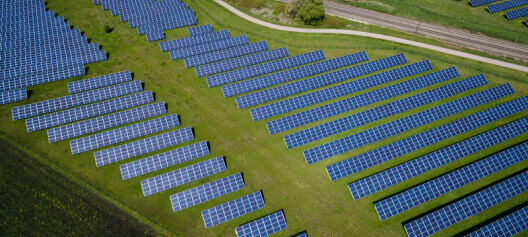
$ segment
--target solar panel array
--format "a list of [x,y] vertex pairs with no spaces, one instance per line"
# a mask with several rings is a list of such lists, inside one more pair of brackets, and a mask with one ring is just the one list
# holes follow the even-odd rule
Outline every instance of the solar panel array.
[[262,236],[260,237],[268,236],[275,233],[287,228],[287,224],[284,215],[283,211],[279,211],[255,220],[240,226],[235,229],[237,237],[251,237]]
[[230,83],[266,74],[271,73],[305,64],[312,63],[320,60],[324,60],[325,56],[322,50],[312,52],[308,53],[294,56],[287,58],[274,61],[241,69],[207,77],[206,79],[209,87],[213,87]]
[[158,150],[194,139],[194,136],[191,127],[187,127],[185,128],[165,133],[151,137],[125,144],[100,151],[94,153],[96,166],[101,166],[116,162],[136,156]]
[[[417,186],[398,194],[382,200],[379,202],[375,203],[375,207],[381,219],[383,220],[426,202],[489,175],[528,159],[528,143],[525,143],[506,150],[497,154],[466,166]],[[420,197],[419,199],[415,197]]]
[[47,131],[48,135],[48,139],[50,143],[60,141],[79,136],[103,130],[125,124],[167,113],[164,102],[159,102],[157,103],[151,104],[116,113],[81,121],[79,122],[70,124],[55,128],[50,129]]
[[409,237],[427,236],[437,232],[487,209],[513,197],[523,192],[528,190],[528,171],[527,171],[510,178],[481,191],[438,210],[404,225],[405,229]]
[[522,8],[506,12],[506,14],[505,14],[508,19],[511,20],[519,18],[528,16],[528,7],[524,7]]
[[[273,134],[284,131],[329,117],[355,109],[364,106],[397,96],[416,90],[444,81],[451,78],[451,75],[446,75],[433,78],[420,77],[415,79],[406,81],[393,85],[341,100],[328,104],[270,121],[266,123],[270,134]],[[373,78],[366,78],[353,81],[354,88],[349,89],[350,94],[351,93],[355,92],[375,86],[379,83],[384,83],[383,77],[376,82]],[[396,80],[397,78],[388,77],[386,80]],[[371,81],[370,83],[366,81]]]
[[241,189],[245,187],[244,181],[241,173],[237,173],[196,187],[171,195],[170,198],[172,205],[173,211],[176,212],[199,204]]
[[244,108],[277,99],[303,92],[321,87],[370,73],[384,69],[402,64],[407,62],[403,54],[399,54],[382,59],[369,62],[335,72],[330,73],[294,82],[284,85],[242,96],[235,98],[239,109]]
[[265,203],[261,191],[256,192],[252,193],[233,200],[219,205],[202,211],[202,216],[206,229],[233,219],[243,215],[265,207]]
[[123,72],[114,73],[101,76],[82,80],[72,82],[68,83],[68,90],[70,94],[78,93],[108,86],[125,82],[133,80],[130,71],[121,71]]
[[26,122],[27,131],[30,132],[68,123],[104,114],[140,105],[153,102],[153,95],[151,91],[143,92],[113,99],[96,103],[74,108],[40,116],[27,119]]
[[120,168],[123,180],[125,180],[139,176],[148,173],[172,166],[194,159],[205,156],[209,154],[209,150],[206,140],[201,142],[197,143],[186,146],[155,155],[142,159],[121,165]]
[[118,143],[151,134],[179,126],[180,125],[177,114],[172,114],[166,116],[134,124],[85,137],[70,141],[70,145],[72,154],[77,154],[91,150]]
[[[513,93],[513,89],[509,86],[499,87],[472,95],[434,107],[388,123],[377,126],[372,128],[307,150],[303,152],[308,164],[314,163],[374,142],[399,134],[452,115],[475,107]],[[487,84],[486,78],[478,76],[451,84],[445,87],[450,89],[443,92],[450,96]]]
[[419,149],[479,127],[494,121],[501,119],[519,112],[528,109],[528,97],[522,97],[471,115],[406,138],[401,140],[362,154],[331,165],[326,167],[331,180],[335,180],[360,171]]
[[17,120],[53,112],[78,106],[92,103],[108,99],[125,95],[142,91],[143,89],[140,81],[134,81],[99,89],[53,99],[34,103],[13,108],[12,109],[12,116],[13,120]]
[[[285,71],[275,73],[233,84],[224,86],[221,88],[225,97],[233,96],[267,87],[294,80],[310,76],[328,71],[347,66],[361,62],[367,61],[368,57],[364,51],[357,53],[348,55],[324,61],[295,68]],[[244,108],[249,106],[242,107],[240,104],[238,108]]]
[[221,172],[226,170],[226,166],[223,157],[219,157],[208,160],[195,164],[176,170],[150,178],[141,181],[141,184],[144,196],[148,196],[172,188]]
[[501,0],[470,0],[470,4],[474,7],[485,5],[495,2],[499,1]]
[[85,75],[86,71],[83,65],[75,65],[75,66],[56,69],[34,74],[20,77],[12,78],[8,80],[0,80],[0,92],[5,91],[26,87],[57,81],[79,76]]
[[191,46],[210,42],[215,41],[222,40],[230,38],[229,30],[221,30],[223,31],[214,32],[207,34],[184,38],[169,41],[161,42],[160,47],[163,52]]
[[172,60],[179,59],[201,54],[212,52],[233,47],[249,44],[249,40],[248,40],[247,36],[243,35],[244,36],[239,36],[223,40],[215,41],[208,43],[196,45],[191,46],[179,49],[172,50],[168,51]]
[[187,28],[188,32],[190,36],[197,36],[202,35],[209,34],[213,32],[213,29],[211,25],[209,24],[205,24],[207,25],[203,25],[195,26]]
[[246,55],[263,51],[268,50],[269,48],[265,40],[260,42],[253,43],[226,49],[195,56],[185,58],[184,60],[185,64],[188,68],[202,65],[232,58]]
[[[470,155],[476,153],[510,139],[528,132],[528,127],[526,127],[528,119],[524,118],[510,123],[459,142],[404,163],[354,182],[349,184],[349,189],[354,199],[358,199],[397,184],[434,169]],[[383,220],[388,215],[379,215]]]
[[0,92],[0,104],[4,104],[13,102],[27,99],[27,93],[26,88],[19,88],[21,89],[17,89],[8,91]]
[[499,2],[501,3],[494,4],[487,6],[487,10],[491,13],[494,13],[507,10],[513,8],[518,7],[523,5],[528,4],[528,0],[508,0],[510,1]]
[[223,61],[196,67],[195,70],[198,77],[206,76],[235,69],[265,62],[289,56],[289,53],[286,47],[283,48],[275,49],[245,56]]
[[319,103],[350,94],[385,83],[403,78],[427,71],[433,68],[428,60],[419,62],[370,76],[334,86],[288,99],[255,108],[250,110],[253,120],[256,121],[274,116]]
[[[193,10],[189,9],[185,3],[181,3],[181,1],[171,1],[167,0],[163,1],[151,1],[129,0],[98,0],[93,3],[97,5],[102,5],[103,10],[111,10],[112,15],[120,15],[121,21],[128,21],[130,28],[136,27],[138,31],[138,34],[146,34],[148,42],[164,39],[163,29],[164,30],[172,29],[192,25],[196,25],[197,21]],[[203,30],[194,30],[197,32],[206,31],[205,27]]]
[[525,207],[512,213],[477,230],[465,236],[470,237],[478,237],[501,236],[508,237],[516,235],[524,230],[528,229],[528,207]]

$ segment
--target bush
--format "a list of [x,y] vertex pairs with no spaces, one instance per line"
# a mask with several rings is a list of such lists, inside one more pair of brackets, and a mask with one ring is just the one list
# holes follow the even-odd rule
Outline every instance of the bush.
[[275,15],[277,15],[281,13],[284,13],[287,5],[288,4],[284,3],[280,2],[282,3],[274,3],[272,6],[274,16]]
[[325,15],[324,13],[325,9],[322,0],[292,0],[285,9],[285,13],[294,20],[302,22],[309,25],[319,25],[323,20]]
[[247,9],[256,8],[260,8],[265,2],[265,0],[227,0],[232,4],[234,4],[242,8]]
[[347,23],[346,20],[340,18],[328,16],[325,16],[324,20],[322,21],[321,25],[327,28],[343,28],[345,27]]

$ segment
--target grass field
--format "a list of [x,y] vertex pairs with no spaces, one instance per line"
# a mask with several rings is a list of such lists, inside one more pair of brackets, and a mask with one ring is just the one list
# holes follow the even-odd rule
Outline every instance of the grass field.
[[334,1],[389,14],[442,25],[457,28],[464,29],[476,33],[481,33],[488,36],[514,41],[525,44],[528,44],[528,27],[522,23],[525,18],[521,18],[513,20],[508,20],[503,16],[505,12],[500,12],[491,14],[485,10],[487,6],[473,7],[469,5],[469,0],[455,1],[427,0],[418,1],[408,0],[383,0],[385,1],[373,0],[354,1],[352,0],[334,0]]
[[[74,27],[82,29],[93,42],[98,42],[109,55],[109,60],[88,65],[87,78],[130,69],[134,73],[135,79],[145,83],[145,89],[156,92],[156,101],[167,102],[169,113],[179,113],[182,126],[193,126],[196,138],[195,142],[205,140],[210,141],[211,155],[139,178],[121,181],[119,163],[96,169],[92,152],[71,156],[68,141],[48,144],[45,130],[26,134],[24,121],[11,121],[11,107],[66,95],[68,82],[79,78],[28,88],[33,91],[29,100],[0,106],[0,129],[7,136],[47,158],[97,189],[111,196],[123,204],[123,209],[149,224],[161,235],[200,236],[234,236],[234,227],[283,208],[289,228],[281,232],[280,236],[288,236],[307,229],[309,236],[405,236],[401,223],[430,210],[528,167],[526,162],[493,175],[384,222],[380,222],[371,204],[375,201],[462,165],[526,140],[528,136],[523,136],[469,157],[384,191],[354,202],[346,187],[347,183],[481,132],[527,115],[527,111],[504,120],[447,140],[434,147],[429,147],[336,182],[330,182],[324,167],[338,161],[484,109],[498,103],[491,103],[408,132],[309,166],[304,161],[301,151],[330,139],[286,151],[282,137],[285,133],[269,136],[264,121],[252,122],[248,110],[238,110],[233,98],[224,99],[219,88],[209,89],[203,79],[196,78],[194,70],[184,68],[183,60],[171,61],[168,54],[160,52],[158,43],[147,43],[145,36],[138,36],[136,29],[131,29],[117,17],[85,0],[49,0],[47,7],[66,18]],[[187,0],[188,5],[196,12],[199,24],[212,24],[216,30],[229,29],[232,36],[247,34],[251,42],[266,40],[272,49],[287,46],[292,56],[322,48],[329,58],[365,50],[372,60],[404,52],[411,63],[430,58],[436,71],[455,65],[461,73],[460,79],[484,72],[490,82],[486,88],[507,82],[511,82],[518,93],[508,99],[528,94],[528,74],[398,44],[352,36],[299,34],[271,30],[254,25],[236,17],[211,1],[201,0]],[[140,180],[223,154],[227,161],[229,171],[144,198],[140,189]],[[203,204],[175,213],[171,209],[169,195],[236,172],[243,172],[247,188]],[[203,227],[200,211],[257,190],[262,190],[266,201],[265,208],[207,230]],[[452,235],[469,228],[528,200],[528,194],[524,194],[443,231],[439,235]],[[166,31],[167,39],[187,37],[186,28]],[[332,137],[332,140],[380,124],[372,123]],[[393,120],[427,108],[420,108],[388,118]],[[101,20],[115,29],[110,33],[104,34]],[[387,101],[339,115],[341,117],[379,105]],[[474,90],[430,105],[437,105],[474,92]],[[316,124],[331,120],[327,119]]]

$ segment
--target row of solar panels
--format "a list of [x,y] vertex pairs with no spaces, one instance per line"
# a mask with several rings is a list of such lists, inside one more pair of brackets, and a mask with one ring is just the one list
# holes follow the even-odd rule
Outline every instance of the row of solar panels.
[[[509,0],[505,1],[497,0],[470,0],[470,4],[474,7],[490,4],[485,8],[491,13],[495,13],[505,11],[505,16],[510,20],[516,19],[528,16],[528,5],[528,0]],[[509,10],[513,8],[514,10]],[[514,8],[518,8],[519,9],[514,9]],[[519,8],[518,7],[523,7]]]
[[[249,52],[243,55],[230,56],[239,47],[217,37],[223,31],[218,31],[196,38],[191,37],[160,43],[161,51],[181,50],[186,48],[205,49],[210,51],[196,51],[196,55],[215,55],[212,60],[195,68],[198,76],[206,76],[210,87],[222,85],[225,97],[244,94],[236,98],[239,109],[272,102],[250,110],[254,121],[271,118],[286,113],[291,114],[266,122],[270,134],[279,133],[409,93],[413,95],[284,136],[288,148],[294,148],[322,139],[426,105],[456,97],[456,99],[407,116],[304,151],[304,155],[309,165],[376,142],[487,104],[497,102],[515,93],[509,83],[490,88],[483,74],[451,82],[461,74],[453,67],[430,73],[433,68],[429,60],[405,65],[408,61],[403,54],[396,55],[368,62],[368,56],[363,52],[318,62],[325,59],[321,51],[290,57],[258,60],[260,52]],[[522,112],[528,109],[528,97],[521,97],[482,111],[328,166],[327,171],[331,180],[337,180],[422,148],[433,145],[458,135]],[[526,133],[526,118],[508,124],[349,184],[349,190],[356,200],[451,162]],[[526,156],[517,150],[508,151],[480,161],[427,183],[375,203],[376,210],[382,220],[404,211],[478,179],[523,161]],[[437,226],[428,219],[423,221],[418,219],[404,226],[410,236],[426,236],[449,226],[436,221]],[[516,228],[501,226],[503,230],[513,234],[528,228],[524,222],[524,227]],[[456,216],[442,221],[452,224],[467,217]],[[299,112],[289,113],[327,101],[331,103]],[[485,227],[471,234],[486,233],[492,227]],[[441,211],[439,216],[426,217],[434,220],[445,219]],[[339,97],[355,94],[343,100]],[[525,191],[521,187],[515,195]],[[470,94],[461,98],[460,93]],[[486,86],[478,92],[471,92]],[[271,101],[288,97],[277,102]],[[437,87],[423,91],[431,86]]]
[[89,44],[85,36],[82,36],[79,29],[72,30],[69,24],[64,21],[63,17],[55,17],[54,11],[46,11],[43,0],[27,0],[23,1],[8,1],[3,3],[0,24],[0,52],[1,56],[0,61],[0,105],[20,100],[27,99],[26,87],[32,86],[79,76],[85,75],[84,64],[106,60],[106,52],[100,49],[97,43]]
[[95,5],[102,5],[103,10],[110,10],[113,16],[119,15],[122,22],[126,20],[131,28],[137,28],[138,34],[145,34],[149,42],[158,40],[165,39],[163,31],[164,30],[172,29],[192,25],[196,25],[197,21],[193,10],[189,9],[186,4],[178,0],[164,0],[160,1],[148,0],[94,0]]

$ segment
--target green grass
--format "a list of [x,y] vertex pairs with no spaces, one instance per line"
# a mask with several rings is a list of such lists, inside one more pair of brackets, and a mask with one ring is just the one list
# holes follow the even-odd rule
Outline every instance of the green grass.
[[[28,88],[33,91],[30,100],[0,106],[0,130],[8,136],[83,180],[87,184],[119,201],[125,210],[153,226],[163,235],[200,236],[234,236],[234,227],[283,208],[289,228],[281,232],[281,236],[292,235],[306,229],[310,236],[404,236],[402,222],[526,167],[526,163],[511,168],[403,214],[382,222],[378,218],[371,204],[380,198],[402,190],[412,184],[422,182],[447,170],[436,170],[411,181],[357,201],[353,201],[346,187],[346,183],[387,168],[389,164],[396,164],[500,125],[496,123],[445,141],[436,146],[423,149],[388,163],[335,182],[330,182],[324,166],[368,150],[483,109],[492,105],[483,106],[419,128],[396,137],[384,140],[310,166],[306,165],[301,151],[324,141],[290,150],[285,149],[282,134],[269,136],[264,121],[252,122],[249,111],[237,109],[233,98],[224,99],[219,88],[210,89],[203,78],[196,78],[194,70],[185,68],[182,60],[171,61],[168,54],[160,52],[158,43],[147,43],[145,36],[138,36],[136,29],[131,29],[108,11],[102,11],[100,6],[94,7],[92,1],[70,0],[49,0],[47,7],[66,18],[75,28],[81,28],[92,42],[97,42],[110,54],[107,61],[90,64],[88,73],[83,79],[129,69],[135,74],[135,79],[145,83],[145,89],[156,92],[156,101],[163,101],[168,104],[168,113],[178,113],[181,117],[182,126],[193,126],[195,133],[195,142],[206,140],[210,142],[211,155],[197,160],[126,181],[121,180],[119,165],[126,162],[95,168],[93,152],[71,156],[68,141],[48,144],[45,130],[26,134],[24,121],[11,121],[10,107],[67,95],[67,83],[78,78]],[[275,31],[255,25],[236,17],[211,1],[201,0],[187,0],[188,5],[196,12],[200,24],[212,24],[216,30],[229,29],[233,36],[247,34],[251,42],[266,40],[272,49],[287,46],[292,56],[322,48],[329,59],[365,49],[372,60],[404,52],[411,63],[430,58],[436,71],[456,64],[463,78],[484,72],[492,86],[507,82],[511,82],[518,93],[508,99],[528,94],[527,74],[434,52],[389,42],[358,37],[337,35],[299,34]],[[229,171],[144,198],[140,188],[140,180],[213,157],[226,156]],[[172,212],[169,199],[171,194],[238,172],[243,172],[246,184],[245,189],[176,213]],[[257,190],[262,190],[266,201],[265,208],[212,228],[204,229],[200,211]],[[528,195],[524,194],[441,233],[447,235],[457,233],[487,219],[528,199]],[[522,139],[514,139],[448,166],[454,168],[517,143]],[[166,31],[167,40],[188,36],[185,28]],[[105,24],[109,24],[114,30],[108,34],[104,33],[99,16]],[[423,107],[391,118],[401,117],[426,108]],[[353,113],[373,107],[377,104],[346,113]],[[374,125],[370,124],[357,129],[358,132]],[[510,121],[521,116],[515,115],[503,121]],[[332,138],[342,137],[346,134],[338,134]]]
[[521,18],[514,20],[507,20],[504,16],[504,12],[500,12],[491,14],[485,10],[487,6],[474,7],[470,6],[468,0],[456,1],[424,0],[419,1],[411,0],[386,0],[382,1],[376,0],[357,1],[341,0],[334,0],[334,1],[393,15],[409,18],[456,28],[464,29],[476,33],[481,33],[491,37],[504,39],[524,44],[528,44],[528,33],[527,26],[522,23],[525,18]]

